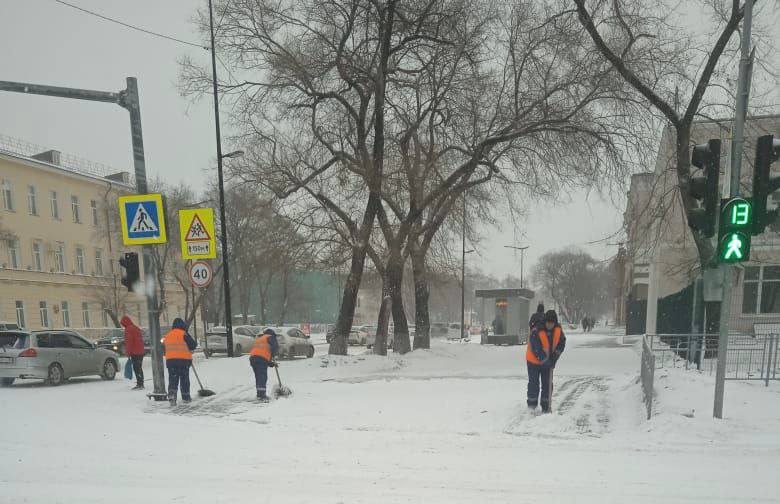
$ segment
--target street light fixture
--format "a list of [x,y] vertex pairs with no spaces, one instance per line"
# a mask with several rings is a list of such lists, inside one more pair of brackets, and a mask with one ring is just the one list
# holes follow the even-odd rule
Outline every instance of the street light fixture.
[[506,245],[503,247],[515,250],[521,250],[521,266],[520,287],[524,289],[524,254],[525,250],[531,246],[518,247],[516,246]]

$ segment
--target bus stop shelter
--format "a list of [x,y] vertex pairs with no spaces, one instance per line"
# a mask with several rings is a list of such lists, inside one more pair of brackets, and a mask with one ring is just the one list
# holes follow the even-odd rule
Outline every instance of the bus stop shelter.
[[475,291],[475,297],[479,299],[479,316],[485,326],[490,326],[492,330],[482,330],[481,344],[512,345],[518,345],[527,343],[529,332],[528,321],[530,317],[531,303],[535,295],[534,291],[523,288],[502,288],[498,289],[479,289]]

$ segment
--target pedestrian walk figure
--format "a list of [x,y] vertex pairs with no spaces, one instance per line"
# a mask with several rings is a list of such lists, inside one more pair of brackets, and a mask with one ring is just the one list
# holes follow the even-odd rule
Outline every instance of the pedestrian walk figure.
[[135,228],[134,231],[137,232],[150,231],[154,231],[156,227],[154,227],[147,222],[148,215],[144,209],[143,205],[139,205],[136,216]]

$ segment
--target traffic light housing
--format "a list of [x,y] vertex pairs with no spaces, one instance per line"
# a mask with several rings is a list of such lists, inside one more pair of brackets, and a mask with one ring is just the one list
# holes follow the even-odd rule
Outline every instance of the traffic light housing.
[[134,292],[133,286],[137,284],[140,279],[139,259],[137,253],[131,253],[125,253],[123,258],[119,258],[119,264],[123,270],[121,280],[121,284],[126,287],[129,292]]
[[754,217],[753,222],[753,234],[763,233],[767,225],[772,224],[778,217],[778,210],[767,211],[768,196],[780,188],[780,177],[771,177],[771,164],[780,158],[780,139],[774,139],[773,135],[766,135],[758,138],[757,142],[753,182]]
[[691,164],[702,170],[703,175],[691,177],[689,193],[695,200],[699,201],[699,207],[691,210],[688,220],[689,227],[696,231],[701,232],[704,237],[711,237],[715,234],[716,228],[715,224],[719,207],[719,192],[720,158],[721,143],[719,139],[711,139],[705,144],[694,145],[691,155]]

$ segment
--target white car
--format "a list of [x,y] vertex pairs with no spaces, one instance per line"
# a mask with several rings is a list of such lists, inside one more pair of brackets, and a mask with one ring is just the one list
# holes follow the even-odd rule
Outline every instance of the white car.
[[[249,352],[253,346],[256,335],[262,332],[263,328],[255,326],[242,325],[232,327],[234,356],[240,356]],[[227,335],[225,326],[216,326],[206,333],[206,343],[203,348],[204,354],[208,357],[216,353],[227,353]]]
[[113,380],[119,368],[119,356],[113,351],[101,348],[87,341],[76,332],[68,330],[43,330],[30,333],[20,331],[12,348],[6,348],[0,354],[0,385],[5,387],[10,386],[18,379],[44,379],[47,384],[55,386],[72,377],[97,375],[106,380]]
[[365,328],[368,326],[356,326],[351,328],[348,338],[348,345],[366,345],[368,337],[368,332]]
[[[298,327],[290,326],[281,326],[277,327],[268,327],[276,333],[279,347],[279,356],[286,358],[294,358],[299,356],[303,356],[310,358],[314,356],[314,348],[309,336],[302,332]],[[252,328],[257,330],[258,334],[267,328],[265,327],[253,326]]]

